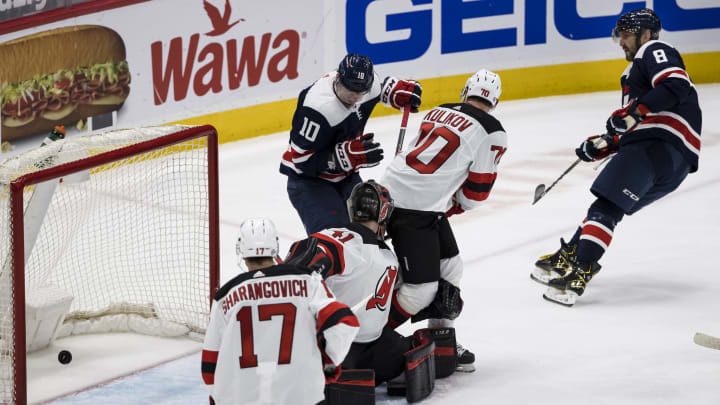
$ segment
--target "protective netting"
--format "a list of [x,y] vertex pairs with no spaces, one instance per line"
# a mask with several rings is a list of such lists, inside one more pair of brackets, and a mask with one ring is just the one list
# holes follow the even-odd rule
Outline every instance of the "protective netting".
[[[22,175],[52,168],[92,156],[103,158],[107,152],[148,141],[159,148],[136,156],[125,156],[64,177],[25,187],[23,193],[25,255],[25,267],[14,274],[24,274],[26,293],[39,289],[65,291],[73,297],[68,322],[78,322],[99,314],[134,314],[172,324],[193,333],[203,333],[208,319],[210,286],[208,140],[205,136],[170,145],[162,145],[166,138],[171,142],[175,133],[193,131],[187,126],[164,126],[124,130],[59,140],[7,160],[0,165],[0,371],[0,403],[15,403],[14,372],[15,364],[13,319],[20,308],[13,308],[13,242],[20,236],[12,234],[12,223],[23,218],[13,218],[10,209],[10,183]],[[49,205],[43,205],[41,193],[49,194]],[[34,301],[42,300],[43,294],[35,294]],[[33,223],[37,224],[38,233],[33,231]],[[151,326],[143,333],[153,333]]]

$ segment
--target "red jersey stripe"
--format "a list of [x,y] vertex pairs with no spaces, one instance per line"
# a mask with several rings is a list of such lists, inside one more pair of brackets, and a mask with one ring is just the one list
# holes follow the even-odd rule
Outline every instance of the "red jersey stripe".
[[686,124],[675,118],[665,115],[652,115],[644,119],[638,127],[641,130],[643,125],[652,124],[657,124],[666,125],[670,127],[681,134],[685,140],[699,151],[701,147],[701,141]]
[[468,175],[467,180],[476,183],[493,183],[496,179],[498,173],[483,173],[469,172]]

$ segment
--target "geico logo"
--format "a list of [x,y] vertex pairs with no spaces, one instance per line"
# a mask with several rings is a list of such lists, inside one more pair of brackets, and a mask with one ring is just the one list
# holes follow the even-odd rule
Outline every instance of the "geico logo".
[[197,96],[203,96],[209,92],[220,93],[226,85],[228,90],[234,90],[240,87],[241,81],[245,78],[249,87],[256,86],[264,74],[270,82],[277,82],[286,77],[291,80],[298,77],[298,68],[300,36],[297,31],[289,29],[281,32],[273,38],[271,33],[265,33],[259,40],[254,36],[248,36],[242,39],[242,43],[233,38],[223,43],[210,41],[199,50],[200,34],[194,34],[190,37],[189,44],[184,45],[182,36],[171,39],[165,55],[161,40],[151,43],[151,55],[155,106],[166,102],[169,89],[172,84],[175,102],[185,99],[191,83],[193,91]]
[[[570,40],[582,40],[609,37],[618,17],[628,11],[647,6],[645,1],[624,2],[622,9],[613,14],[597,15],[608,7],[600,7],[601,2],[591,2],[576,0],[524,0],[524,8],[515,9],[516,0],[473,1],[453,0],[415,0],[400,2],[393,2],[373,0],[346,0],[346,44],[348,51],[370,56],[375,64],[395,62],[419,58],[427,52],[433,40],[440,41],[440,53],[445,54],[511,46],[540,44],[547,43],[549,29],[546,21],[550,20],[558,34]],[[661,19],[664,30],[677,31],[716,28],[720,28],[720,8],[682,8],[677,4],[682,0],[655,0],[652,6]],[[462,24],[468,20],[482,18],[495,27],[509,21],[505,27],[492,29],[469,31]],[[518,37],[518,27],[523,27],[523,38]],[[548,12],[551,5],[553,16],[548,19]],[[439,18],[433,18],[433,13],[440,13]],[[440,25],[433,27],[433,20]],[[496,16],[497,22],[491,20]]]

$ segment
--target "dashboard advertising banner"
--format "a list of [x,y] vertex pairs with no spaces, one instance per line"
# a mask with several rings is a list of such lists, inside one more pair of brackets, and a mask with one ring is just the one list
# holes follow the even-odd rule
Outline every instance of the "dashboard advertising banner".
[[[21,17],[23,23],[12,29],[13,20],[3,21],[0,38],[0,99],[2,106],[0,137],[4,142],[49,132],[56,124],[83,131],[112,127],[127,127],[177,122],[210,123],[219,127],[223,141],[288,129],[297,93],[334,68],[348,51],[370,56],[380,76],[391,75],[424,80],[423,103],[441,102],[456,96],[458,85],[446,79],[467,75],[482,67],[503,72],[509,69],[516,72],[518,89],[506,88],[503,94],[517,98],[560,93],[603,90],[616,83],[624,66],[622,50],[611,38],[611,31],[619,15],[633,9],[652,6],[662,20],[661,40],[672,43],[683,54],[705,55],[701,62],[687,67],[689,72],[706,81],[718,81],[717,61],[720,49],[720,5],[717,0],[596,1],[592,0],[260,0],[158,0],[144,1],[92,0],[67,8]],[[0,11],[48,7],[50,2],[22,0],[0,0]],[[568,74],[558,77],[547,76],[545,68],[565,64]],[[596,80],[585,64],[598,62],[592,67],[606,76]],[[542,82],[543,92],[528,91],[532,82]],[[380,108],[378,114],[393,113]]]

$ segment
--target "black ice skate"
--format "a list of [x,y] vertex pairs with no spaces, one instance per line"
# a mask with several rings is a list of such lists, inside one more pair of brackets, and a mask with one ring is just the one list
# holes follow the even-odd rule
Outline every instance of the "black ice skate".
[[474,364],[475,358],[474,354],[464,347],[458,343],[457,345],[457,364],[456,371],[461,372],[474,372],[475,370]]
[[575,254],[577,244],[568,244],[561,238],[560,240],[561,246],[559,250],[552,254],[542,256],[535,262],[535,267],[530,276],[532,280],[544,285],[549,285],[549,281],[553,279],[565,276],[569,270],[569,261]]
[[546,300],[570,307],[574,305],[576,298],[584,293],[587,283],[600,271],[601,267],[597,262],[588,264],[577,262],[574,257],[570,262],[570,272],[563,277],[551,279],[548,283],[549,287],[543,296]]

